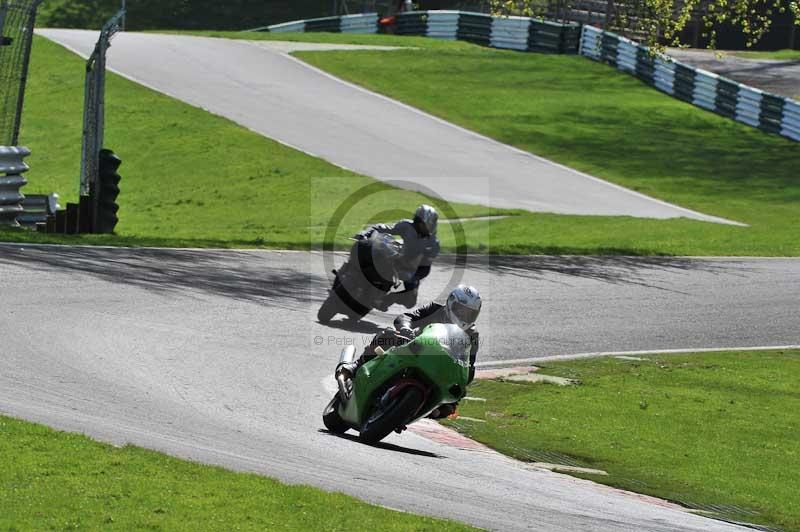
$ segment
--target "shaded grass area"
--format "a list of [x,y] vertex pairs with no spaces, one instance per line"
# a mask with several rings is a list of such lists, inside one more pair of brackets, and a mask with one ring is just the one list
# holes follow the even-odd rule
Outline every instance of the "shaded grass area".
[[474,530],[466,525],[393,511],[363,503],[351,497],[302,486],[289,486],[259,475],[238,473],[181,460],[132,446],[117,448],[95,442],[83,436],[53,431],[42,426],[0,416],[0,528],[7,530],[81,529],[220,530],[308,530],[344,531],[352,529],[354,522],[372,529],[404,531],[455,530]]
[[581,380],[582,385],[565,387],[543,384],[522,384],[479,380],[470,388],[470,396],[485,398],[486,403],[466,401],[460,406],[461,415],[486,421],[482,423],[459,419],[445,422],[465,434],[521,460],[570,463],[607,471],[609,476],[585,476],[591,480],[684,503],[693,508],[708,509],[709,505],[721,505],[727,518],[770,524],[793,530],[800,530],[800,508],[795,501],[800,490],[800,438],[800,395],[796,384],[800,378],[800,351],[774,351],[684,355],[647,356],[638,361],[609,358],[542,364],[541,373]]

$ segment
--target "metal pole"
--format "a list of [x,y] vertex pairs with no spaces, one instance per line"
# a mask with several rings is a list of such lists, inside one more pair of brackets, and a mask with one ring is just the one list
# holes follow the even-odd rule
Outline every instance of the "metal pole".
[[121,8],[123,12],[123,13],[120,26],[121,31],[125,31],[126,19],[126,0],[122,0],[121,4]]

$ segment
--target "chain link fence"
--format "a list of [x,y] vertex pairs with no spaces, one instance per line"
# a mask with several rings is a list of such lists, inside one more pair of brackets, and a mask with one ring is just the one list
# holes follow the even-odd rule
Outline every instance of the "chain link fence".
[[122,9],[103,26],[94,51],[88,60],[86,66],[84,114],[80,191],[80,196],[89,196],[97,183],[99,171],[99,152],[103,148],[105,115],[104,111],[105,95],[106,54],[113,36],[121,30],[126,11]]
[[0,0],[0,145],[15,146],[18,142],[25,86],[28,70],[36,12],[43,0]]

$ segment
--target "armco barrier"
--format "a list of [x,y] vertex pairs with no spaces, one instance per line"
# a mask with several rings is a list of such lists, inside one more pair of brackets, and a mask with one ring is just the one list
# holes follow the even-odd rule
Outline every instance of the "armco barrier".
[[0,146],[0,225],[18,227],[17,217],[23,212],[22,204],[24,197],[20,189],[28,183],[21,175],[29,169],[24,162],[24,158],[30,155],[30,151],[23,147],[8,147]]
[[[466,41],[494,48],[568,54],[577,53],[580,42],[580,26],[576,24],[565,24],[523,17],[494,17],[482,13],[442,10],[404,12],[396,16],[395,34],[410,36],[423,36],[440,39]],[[305,32],[320,31],[342,33],[379,33],[379,16],[375,13],[362,14],[297,21],[258,28],[248,31],[291,32]]]
[[646,47],[612,33],[589,26],[583,26],[580,45],[581,55],[610,64],[621,70],[629,73],[661,91],[699,107],[748,125],[795,140],[800,142],[800,103],[791,99],[774,95],[736,82],[707,71],[689,66],[662,55],[651,55]]

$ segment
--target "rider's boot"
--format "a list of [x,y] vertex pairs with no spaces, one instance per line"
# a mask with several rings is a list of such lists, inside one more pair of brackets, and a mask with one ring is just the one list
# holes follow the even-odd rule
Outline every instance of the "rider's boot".
[[458,403],[452,404],[445,404],[441,405],[432,411],[428,416],[428,418],[433,419],[443,419],[449,417],[457,412]]

